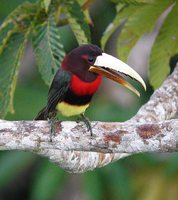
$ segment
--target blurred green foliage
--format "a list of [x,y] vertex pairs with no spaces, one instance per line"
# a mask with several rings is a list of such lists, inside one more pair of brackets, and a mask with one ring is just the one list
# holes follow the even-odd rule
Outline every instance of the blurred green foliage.
[[[47,160],[38,156],[29,153],[16,151],[4,152],[0,151],[0,199],[8,200],[15,199],[21,200],[22,199],[37,200],[68,199],[115,200],[131,200],[135,199],[140,200],[177,200],[178,194],[178,154],[166,154],[162,155],[140,154],[123,159],[106,167],[94,171],[79,175],[71,175],[65,172]],[[6,119],[13,120],[30,120],[34,118],[36,114],[46,102],[48,87],[44,84],[38,71],[32,68],[32,70],[24,73],[27,78],[24,78],[23,72],[20,76],[15,93],[14,102],[15,113],[6,115]],[[142,95],[138,101],[128,107],[122,107],[113,102],[109,102],[102,90],[97,94],[90,108],[87,112],[87,116],[92,120],[111,121],[122,121],[126,120],[135,114],[138,109],[149,97],[152,91],[150,88],[146,95]],[[92,15],[92,20],[95,26],[94,28],[91,28],[91,40],[98,44],[102,34],[106,27],[114,18],[117,13],[115,6],[111,1],[100,1],[94,5],[91,11]],[[59,32],[61,44],[62,42],[65,53],[77,45],[77,41],[75,35],[72,31],[78,31],[79,27],[70,27],[67,25],[60,27]],[[22,0],[15,0],[8,2],[4,0],[0,0],[0,18],[1,22],[12,10],[25,1]],[[140,3],[147,3],[147,1],[127,1],[131,6],[141,6]],[[48,10],[49,0],[45,0],[45,9]],[[70,183],[74,177],[75,182]],[[115,4],[120,2],[115,0]],[[84,1],[79,1],[80,5]],[[125,27],[129,30],[129,25]],[[76,192],[79,194],[75,197]],[[123,12],[128,12],[127,9]],[[35,0],[29,2],[36,2]]]
[[[49,86],[54,74],[60,65],[66,52],[64,35],[61,31],[67,26],[70,30],[70,35],[73,39],[74,43],[80,44],[93,42],[98,43],[95,37],[98,30],[95,25],[95,23],[90,16],[89,8],[91,4],[95,5],[93,0],[71,0],[67,1],[61,0],[33,0],[29,1],[16,1],[7,8],[7,16],[1,24],[0,29],[0,72],[3,71],[4,75],[0,80],[0,118],[5,117],[8,112],[14,113],[13,104],[13,99],[16,86],[17,78],[22,60],[27,41],[32,40],[37,65],[44,81]],[[108,4],[110,5],[110,12],[104,12],[101,8],[99,14],[105,18],[99,16],[98,25],[102,36],[98,40],[104,49],[110,37],[116,30],[120,29],[120,34],[116,37],[117,51],[123,60],[127,59],[131,50],[142,36],[155,30],[158,26],[157,22],[163,17],[163,13],[165,19],[158,23],[160,27],[150,53],[149,66],[149,77],[151,85],[155,88],[159,87],[169,73],[171,69],[169,65],[170,58],[177,54],[177,40],[178,36],[177,19],[177,14],[178,6],[175,0],[121,0],[113,0],[110,2],[102,2],[103,7]],[[1,0],[1,9],[3,10],[5,2]],[[12,49],[17,49],[16,44],[19,47],[17,52]],[[115,3],[115,9],[111,6],[114,6],[111,2]],[[13,56],[8,58],[9,53]],[[4,71],[5,65],[7,69]],[[2,18],[4,18],[2,12]]]

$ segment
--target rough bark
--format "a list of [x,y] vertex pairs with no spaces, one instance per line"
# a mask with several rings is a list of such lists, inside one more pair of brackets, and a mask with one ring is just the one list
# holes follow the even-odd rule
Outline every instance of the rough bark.
[[178,119],[174,119],[161,122],[155,123],[119,123],[93,122],[94,127],[93,130],[94,135],[91,138],[90,133],[83,133],[81,127],[74,122],[57,122],[55,125],[58,134],[54,135],[52,142],[49,139],[49,126],[47,122],[43,121],[27,122],[16,121],[12,122],[6,121],[0,123],[0,149],[5,150],[12,150],[17,149],[34,152],[38,153],[38,150],[42,149],[72,151],[72,150],[79,151],[83,151],[103,153],[129,153],[152,152],[159,152],[178,151]]
[[52,144],[49,140],[49,124],[45,121],[23,121],[13,122],[1,120],[0,123],[0,149],[3,150],[17,149],[21,150],[30,151],[49,158],[49,159],[68,171],[77,173],[95,169],[97,167],[101,167],[109,163],[134,153],[143,152],[163,152],[178,151],[178,119],[174,119],[178,110],[178,65],[174,71],[163,84],[159,89],[154,92],[150,99],[145,105],[141,107],[137,114],[127,122],[121,123],[92,122],[94,136],[90,138],[90,133],[85,132],[85,127],[82,123],[70,122],[57,122],[55,125],[56,134],[53,138]]

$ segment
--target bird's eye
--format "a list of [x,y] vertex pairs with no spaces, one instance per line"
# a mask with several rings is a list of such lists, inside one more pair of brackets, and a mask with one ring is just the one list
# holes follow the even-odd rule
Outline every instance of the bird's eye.
[[88,60],[91,64],[92,63],[94,62],[94,57],[90,56],[89,55]]

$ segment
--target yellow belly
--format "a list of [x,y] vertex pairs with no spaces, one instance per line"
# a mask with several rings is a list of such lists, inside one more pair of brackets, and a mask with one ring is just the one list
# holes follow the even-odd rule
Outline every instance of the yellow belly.
[[79,106],[75,105],[71,105],[65,102],[61,102],[57,104],[56,109],[64,116],[70,117],[71,116],[79,115],[85,112],[86,109],[88,108],[89,104]]

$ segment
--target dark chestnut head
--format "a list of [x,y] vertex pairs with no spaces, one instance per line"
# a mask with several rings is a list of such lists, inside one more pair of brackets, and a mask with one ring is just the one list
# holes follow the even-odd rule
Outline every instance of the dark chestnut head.
[[81,80],[89,82],[95,80],[98,75],[99,74],[94,73],[89,71],[89,68],[94,65],[97,56],[102,55],[102,51],[98,46],[91,44],[84,44],[86,45],[82,45],[74,49],[68,54],[67,54],[62,63],[62,68],[78,76]]
[[125,63],[118,59],[110,55],[105,53],[98,47],[95,45],[89,44],[87,45],[83,45],[71,51],[64,59],[64,60],[62,64],[62,68],[76,75],[82,80],[86,82],[91,82],[96,79],[98,75],[101,75],[106,77],[126,87],[135,93],[139,96],[140,95],[138,91],[130,84],[129,84],[125,78],[126,77],[122,77],[123,74],[132,78],[139,82],[146,90],[146,86],[145,83],[138,73]]

